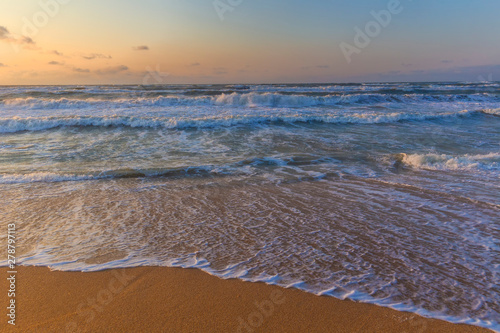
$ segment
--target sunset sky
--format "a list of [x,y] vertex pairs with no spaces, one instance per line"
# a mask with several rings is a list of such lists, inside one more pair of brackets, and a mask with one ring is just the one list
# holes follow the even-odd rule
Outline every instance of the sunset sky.
[[[392,0],[339,1],[271,0],[105,0],[5,0],[0,3],[0,84],[62,84],[248,83],[295,82],[422,81],[450,80],[469,81],[500,80],[500,19],[500,0],[471,1],[463,0],[401,0],[399,6]],[[372,12],[387,11],[391,5],[398,10],[382,23],[368,24],[372,29],[368,45],[355,46],[356,28],[364,32],[368,22],[376,22]],[[357,52],[351,53],[349,63],[340,45],[343,42],[357,48]]]

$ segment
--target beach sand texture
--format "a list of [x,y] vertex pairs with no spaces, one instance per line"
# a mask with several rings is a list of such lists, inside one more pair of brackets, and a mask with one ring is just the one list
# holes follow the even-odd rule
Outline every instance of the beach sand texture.
[[[324,296],[318,296],[295,289],[286,289],[261,283],[251,283],[233,279],[223,280],[196,269],[188,269],[157,267],[143,267],[92,272],[69,272],[51,271],[45,267],[18,267],[17,321],[15,327],[8,325],[6,320],[2,320],[0,327],[1,332],[399,332],[491,332],[483,328],[424,318],[412,313],[400,312],[387,308]],[[1,279],[1,290],[7,289],[6,279]],[[2,275],[7,276],[6,269],[1,268]],[[6,295],[1,303],[6,307]]]

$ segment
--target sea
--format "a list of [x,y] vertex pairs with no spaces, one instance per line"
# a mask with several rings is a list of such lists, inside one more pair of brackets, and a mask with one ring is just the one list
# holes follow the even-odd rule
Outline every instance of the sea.
[[264,282],[316,294],[371,303],[458,323],[465,323],[500,330],[500,82],[404,82],[400,83],[211,85],[0,86],[0,216],[4,230],[0,235],[0,245],[6,249],[7,223],[15,223],[18,239],[16,256],[20,265],[46,266],[61,271],[95,271],[113,268],[143,266],[194,267],[221,278]]

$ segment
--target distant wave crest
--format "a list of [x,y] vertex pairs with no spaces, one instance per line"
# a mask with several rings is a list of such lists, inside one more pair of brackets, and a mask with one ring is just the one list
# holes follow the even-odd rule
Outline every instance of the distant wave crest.
[[274,115],[270,114],[261,114],[255,115],[249,114],[216,116],[192,118],[186,117],[145,117],[123,116],[74,116],[30,117],[23,118],[19,117],[0,118],[0,133],[12,133],[24,131],[39,131],[62,127],[119,127],[142,128],[158,128],[177,129],[223,127],[238,125],[278,122],[286,123],[313,122],[340,124],[364,124],[389,123],[403,121],[419,121],[455,117],[471,116],[479,111],[466,111],[430,114],[413,114],[396,112],[386,113],[375,113],[317,114],[313,115],[289,114]]
[[268,92],[262,93],[253,92],[247,93],[224,93],[212,96],[204,95],[193,97],[188,97],[179,95],[127,98],[98,98],[94,97],[82,99],[62,98],[48,98],[32,97],[3,99],[0,104],[6,107],[19,107],[31,109],[80,109],[100,107],[113,108],[147,107],[190,106],[218,105],[222,106],[269,107],[297,107],[339,105],[360,104],[395,103],[442,102],[487,102],[496,101],[497,97],[486,94],[438,94],[434,95],[420,94],[390,94],[364,93],[342,94],[338,93],[321,96],[306,94],[295,94],[273,93]]

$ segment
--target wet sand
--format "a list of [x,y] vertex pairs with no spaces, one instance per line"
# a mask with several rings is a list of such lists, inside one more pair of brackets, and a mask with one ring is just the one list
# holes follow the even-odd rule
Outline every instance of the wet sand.
[[[16,279],[16,327],[7,324],[6,310],[8,285],[5,278],[1,279],[0,288],[5,291],[2,297],[3,318],[0,324],[0,331],[5,332],[230,332],[431,332],[492,332],[475,326],[452,324],[444,321],[424,318],[414,314],[347,300],[343,301],[328,296],[320,297],[294,289],[286,289],[261,283],[244,282],[236,279],[223,280],[196,269],[189,269],[158,267],[143,267],[124,269],[115,269],[88,273],[51,271],[45,267],[18,267]],[[7,277],[7,268],[1,268],[2,276]]]

